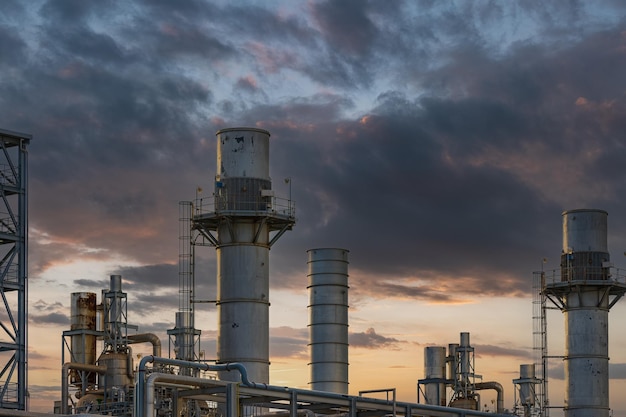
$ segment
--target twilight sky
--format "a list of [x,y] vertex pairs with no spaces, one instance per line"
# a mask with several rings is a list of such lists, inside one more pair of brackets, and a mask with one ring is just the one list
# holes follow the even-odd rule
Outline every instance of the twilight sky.
[[[477,372],[506,386],[505,407],[513,406],[512,379],[518,376],[519,364],[532,362],[531,280],[545,256],[548,268],[557,268],[561,247],[561,211],[571,208],[600,208],[609,212],[609,248],[616,266],[625,265],[626,196],[626,4],[620,1],[314,1],[165,1],[3,0],[0,14],[0,128],[33,134],[30,157],[30,378],[33,409],[49,411],[60,394],[61,332],[69,328],[69,292],[106,289],[109,274],[122,273],[129,301],[129,321],[164,338],[178,307],[178,201],[194,199],[197,186],[210,197],[215,173],[215,132],[224,127],[253,126],[271,132],[271,174],[277,195],[289,194],[283,178],[290,177],[298,224],[271,249],[272,384],[308,386],[306,249],[340,246],[350,250],[351,391],[396,386],[403,401],[415,401],[415,381],[423,376],[423,347],[458,342],[459,332],[470,331],[477,354]],[[626,388],[626,352],[620,352],[619,314],[626,312],[618,303],[611,316],[612,393]],[[198,298],[212,299],[215,293],[214,250],[199,253]],[[215,308],[203,303],[199,321],[207,357],[215,354]],[[554,363],[553,404],[562,404],[562,365]],[[555,311],[552,337],[562,345],[561,314]],[[626,411],[626,404],[614,394],[611,407]]]

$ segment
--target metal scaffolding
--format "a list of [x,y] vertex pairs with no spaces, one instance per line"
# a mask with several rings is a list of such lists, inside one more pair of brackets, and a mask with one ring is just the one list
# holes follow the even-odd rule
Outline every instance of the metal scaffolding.
[[4,130],[0,129],[0,260],[0,292],[3,300],[0,316],[0,365],[0,408],[27,410],[27,284],[28,208],[27,191],[28,187],[27,170],[27,147],[31,139],[31,135]]

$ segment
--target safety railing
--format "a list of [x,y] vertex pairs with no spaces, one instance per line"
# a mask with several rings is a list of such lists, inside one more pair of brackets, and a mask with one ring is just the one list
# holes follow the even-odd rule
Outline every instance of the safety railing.
[[618,283],[622,284],[626,284],[626,269],[622,268],[608,267],[565,267],[561,268],[543,271],[544,277],[544,285],[555,285],[561,283],[587,283],[591,284],[601,281]]
[[272,196],[261,196],[254,198],[239,199],[232,196],[213,196],[195,199],[194,210],[195,215],[199,215],[212,213],[219,214],[247,214],[252,213],[256,214],[273,215],[289,218],[295,218],[295,202],[288,199]]

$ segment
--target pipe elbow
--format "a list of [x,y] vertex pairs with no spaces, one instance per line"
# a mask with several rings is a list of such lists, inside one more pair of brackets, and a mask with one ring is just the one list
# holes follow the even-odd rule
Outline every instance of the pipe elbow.
[[132,335],[128,336],[128,340],[130,344],[145,342],[151,343],[153,347],[153,352],[152,356],[159,357],[161,356],[161,342],[158,336],[152,333],[142,333],[140,334]]

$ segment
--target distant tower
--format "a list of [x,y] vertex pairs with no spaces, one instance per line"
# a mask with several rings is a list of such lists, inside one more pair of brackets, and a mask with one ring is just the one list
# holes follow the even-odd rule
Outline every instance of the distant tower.
[[[446,366],[448,358],[446,356],[446,348],[437,346],[428,346],[424,348],[424,369],[425,379],[418,381],[419,385],[423,387],[424,404],[442,406],[447,406],[446,393],[446,384],[455,379],[446,380]],[[423,392],[418,389],[418,403],[420,400],[419,395]],[[450,366],[451,373],[455,370],[454,366]]]
[[[217,298],[218,320],[217,357],[218,363],[238,362],[244,364],[252,381],[263,383],[269,383],[269,249],[284,232],[291,229],[295,223],[294,208],[291,201],[275,198],[269,173],[269,131],[255,128],[229,128],[217,132],[217,169],[213,202],[207,206],[198,204],[191,226],[216,248],[218,292]],[[220,380],[232,380],[239,376],[234,372],[220,372]]]
[[543,292],[564,314],[566,338],[565,355],[564,359],[566,388],[564,413],[565,417],[609,417],[608,330],[608,311],[626,293],[626,284],[617,282],[611,277],[609,257],[607,246],[607,211],[582,209],[563,212],[563,248],[561,258],[561,273],[557,280],[546,280]]
[[0,408],[27,410],[27,323],[28,289],[27,282],[28,218],[28,177],[28,153],[27,148],[31,139],[30,135],[0,129],[0,145],[3,149],[0,153],[0,168],[3,172],[0,176],[0,212],[2,216],[0,220],[0,292],[4,301],[2,311],[0,311],[0,342],[4,363],[0,363]]
[[311,364],[310,362],[311,388],[315,390],[333,392],[343,394],[348,394],[348,346],[348,250],[333,248],[323,248],[308,250],[309,304],[310,323],[309,327]]

